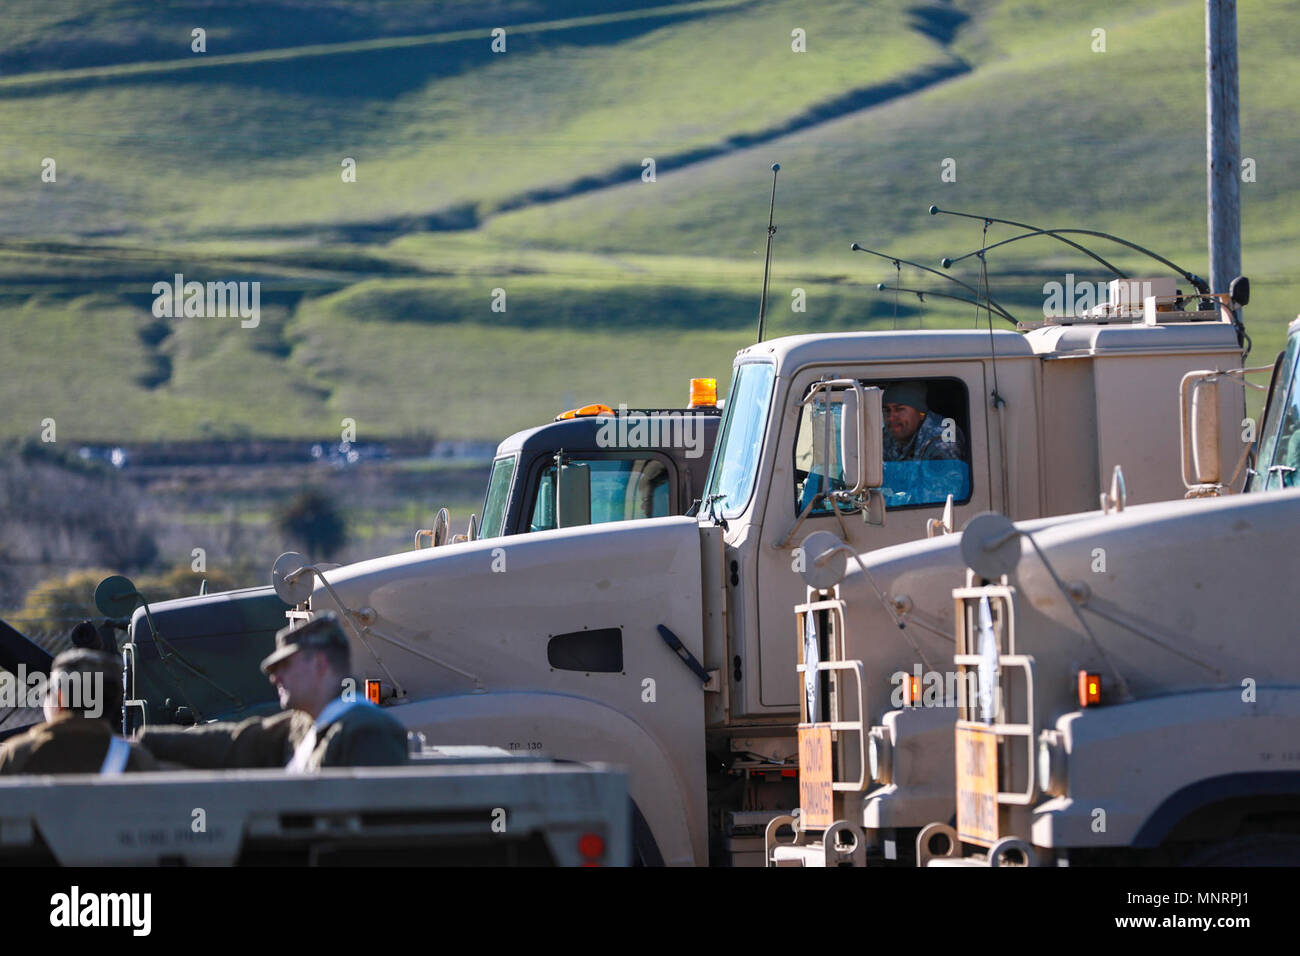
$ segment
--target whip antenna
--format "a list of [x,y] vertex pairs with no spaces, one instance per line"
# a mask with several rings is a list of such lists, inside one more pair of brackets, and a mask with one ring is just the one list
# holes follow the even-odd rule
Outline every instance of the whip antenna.
[[773,174],[766,249],[765,260],[765,265],[758,323],[757,341],[762,342],[764,333],[765,314],[771,259],[772,239],[776,229],[773,223],[776,183],[777,175],[780,169],[780,163],[773,163],[771,167]]
[[928,210],[931,215],[946,215],[983,221],[985,225],[985,235],[987,239],[987,225],[994,223],[1007,225],[1034,231],[1058,240],[1089,256],[1120,278],[1126,278],[1126,274],[1094,252],[1080,243],[1060,235],[1060,230],[1045,230],[1027,223],[996,217],[978,215],[942,209],[932,204]]
[[[976,289],[968,284],[952,276],[916,262],[904,259],[864,247],[854,241],[850,246],[851,251],[866,253],[887,260],[894,264],[897,270],[900,263],[926,272],[953,283],[972,293],[977,299],[981,297],[981,293]],[[984,295],[989,304],[988,311],[996,314],[1013,325],[1019,325],[1013,316],[991,297]],[[876,287],[881,290],[881,284]]]

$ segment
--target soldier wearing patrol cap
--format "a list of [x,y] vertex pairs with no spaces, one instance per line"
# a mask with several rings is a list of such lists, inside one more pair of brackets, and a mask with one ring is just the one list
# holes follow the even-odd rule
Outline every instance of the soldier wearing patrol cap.
[[121,719],[121,668],[116,658],[100,651],[79,648],[60,653],[51,664],[46,696],[43,706],[46,722],[0,745],[0,774],[36,774],[97,773],[106,775],[156,769],[156,760],[146,751],[113,733],[113,722]]
[[926,401],[926,387],[922,382],[907,381],[890,384],[881,398],[884,421],[883,457],[885,461],[930,460],[958,460],[964,458],[964,436],[953,421],[949,427],[950,437],[946,437],[943,423],[939,416],[931,413]]
[[238,723],[215,723],[193,728],[169,727],[146,727],[138,740],[160,760],[201,768],[281,766],[296,772],[312,772],[322,767],[394,765],[407,762],[407,732],[397,720],[367,701],[355,699],[355,693],[339,694],[350,671],[349,645],[335,615],[326,611],[302,627],[286,627],[276,634],[276,649],[260,665],[277,690],[283,712],[270,718],[250,718]]

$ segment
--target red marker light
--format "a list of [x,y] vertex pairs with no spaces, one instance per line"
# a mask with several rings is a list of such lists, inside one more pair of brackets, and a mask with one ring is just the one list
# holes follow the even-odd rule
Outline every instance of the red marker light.
[[594,861],[604,856],[605,850],[605,843],[603,837],[595,833],[588,833],[579,838],[578,845],[579,854],[589,861]]

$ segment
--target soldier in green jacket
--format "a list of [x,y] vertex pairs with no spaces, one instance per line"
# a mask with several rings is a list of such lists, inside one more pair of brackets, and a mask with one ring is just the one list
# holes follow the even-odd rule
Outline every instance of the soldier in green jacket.
[[260,664],[277,690],[283,712],[269,718],[250,718],[240,722],[215,723],[192,728],[163,726],[144,728],[138,740],[158,759],[195,768],[282,767],[294,772],[310,772],[326,767],[398,765],[408,761],[406,729],[382,709],[356,697],[355,692],[339,694],[350,674],[349,645],[336,617],[327,611],[301,627],[282,629],[276,636],[276,650]]
[[156,762],[147,751],[114,734],[113,723],[121,720],[121,668],[116,658],[103,652],[86,649],[74,649],[59,654],[52,662],[43,707],[46,721],[0,745],[0,774],[34,774],[95,773],[107,775],[156,769]]

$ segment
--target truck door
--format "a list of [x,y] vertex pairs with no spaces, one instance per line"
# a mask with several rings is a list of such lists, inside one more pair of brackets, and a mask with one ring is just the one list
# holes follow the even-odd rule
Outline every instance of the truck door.
[[[828,506],[817,505],[794,531],[798,516],[821,485],[815,462],[829,460],[822,452],[827,414],[832,415],[832,447],[839,449],[839,405],[818,403],[797,407],[814,382],[831,371],[840,378],[841,369],[806,369],[797,374],[781,424],[772,481],[769,486],[757,558],[757,585],[753,598],[758,604],[760,674],[758,712],[793,710],[798,706],[792,607],[805,599],[805,583],[796,568],[795,548],[813,530],[833,531],[859,553],[925,537],[927,519],[940,517],[949,493],[954,497],[954,525],[958,528],[973,515],[992,507],[989,431],[983,363],[971,362],[859,366],[844,373],[884,390],[884,486],[887,514],[884,526],[865,525],[859,512],[842,515],[843,526]],[[845,487],[837,453],[829,455],[831,487]]]

